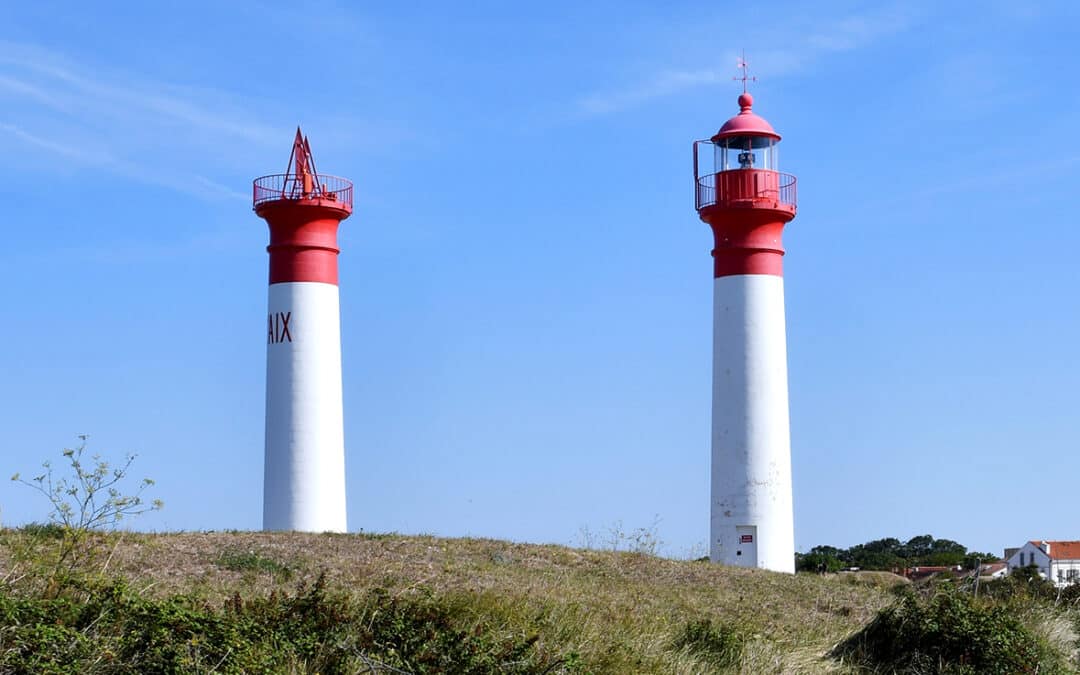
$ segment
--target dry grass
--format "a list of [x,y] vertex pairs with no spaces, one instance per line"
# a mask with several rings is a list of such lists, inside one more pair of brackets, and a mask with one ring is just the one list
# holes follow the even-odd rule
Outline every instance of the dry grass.
[[1077,663],[1080,658],[1078,651],[1078,645],[1080,645],[1075,627],[1075,622],[1061,612],[1050,612],[1043,610],[1032,609],[1026,617],[1022,617],[1035,635],[1044,640],[1052,649],[1065,656],[1071,663]]
[[[795,576],[623,553],[477,539],[443,539],[423,536],[248,533],[128,534],[109,540],[108,573],[127,576],[132,586],[152,595],[192,594],[217,603],[237,592],[247,596],[311,582],[325,570],[331,586],[355,593],[378,587],[397,594],[426,592],[459,599],[477,613],[500,617],[508,626],[539,635],[541,646],[562,653],[578,653],[591,672],[702,673],[712,668],[699,655],[671,648],[675,636],[690,621],[708,619],[739,627],[747,639],[741,665],[730,672],[753,673],[797,673],[836,672],[840,667],[823,655],[890,601],[889,587],[897,581],[883,576]],[[258,569],[229,569],[221,563],[223,552],[243,552],[290,569],[291,578]],[[0,580],[14,567],[12,550],[25,544],[17,531],[6,530],[0,538]]]

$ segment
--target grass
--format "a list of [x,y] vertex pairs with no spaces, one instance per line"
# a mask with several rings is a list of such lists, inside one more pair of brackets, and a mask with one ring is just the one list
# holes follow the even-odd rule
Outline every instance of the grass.
[[262,573],[268,574],[276,580],[287,581],[294,575],[290,566],[264,554],[251,550],[245,550],[233,548],[227,548],[218,554],[214,562],[219,567],[226,570],[243,572]]
[[[319,648],[324,655],[363,632],[356,627],[371,626],[371,616],[398,615],[379,644],[393,644],[385,636],[429,635],[426,642],[449,650],[470,635],[477,639],[465,656],[481,663],[468,672],[499,672],[498,658],[523,664],[518,672],[544,672],[619,673],[860,673],[853,660],[829,656],[834,647],[870,623],[880,611],[897,601],[893,588],[903,582],[889,574],[791,575],[717,566],[705,562],[669,560],[639,553],[588,550],[480,539],[444,539],[427,536],[210,532],[198,533],[108,535],[101,543],[109,549],[108,568],[100,583],[119,577],[139,602],[179,603],[185,611],[198,612],[238,602],[242,608],[299,597],[319,583],[341,603],[342,624],[355,628]],[[39,597],[46,586],[29,551],[46,551],[41,535],[14,529],[0,531],[0,589],[16,600]],[[268,672],[309,672],[299,646],[290,665],[275,664]],[[220,614],[198,615],[198,621],[215,626]],[[1050,620],[1041,630],[1072,633]],[[402,656],[401,647],[380,654],[391,661]]]
[[684,650],[721,668],[737,665],[746,646],[746,638],[738,626],[731,624],[715,624],[710,618],[687,621],[671,646],[675,650]]
[[[586,673],[688,673],[716,671],[725,661],[718,654],[718,631],[736,626],[739,654],[734,672],[829,672],[837,668],[825,655],[831,647],[868,620],[891,599],[883,583],[718,567],[704,562],[673,561],[637,553],[598,551],[477,539],[446,539],[392,535],[343,535],[212,532],[125,536],[123,540],[104,542],[113,548],[108,571],[144,595],[164,600],[181,594],[216,606],[230,597],[258,598],[290,592],[301,584],[313,585],[323,572],[327,586],[359,599],[375,592],[398,598],[433,598],[451,608],[455,623],[467,631],[490,622],[518,635],[535,635],[537,652],[581,664]],[[21,565],[10,553],[25,549],[28,533],[7,529],[0,537],[0,564],[10,570]],[[31,573],[14,584],[12,592],[30,594],[41,584]]]

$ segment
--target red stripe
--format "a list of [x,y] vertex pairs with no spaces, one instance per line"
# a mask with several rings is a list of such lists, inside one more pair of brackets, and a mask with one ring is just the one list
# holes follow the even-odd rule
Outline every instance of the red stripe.
[[720,251],[714,250],[714,278],[739,275],[764,275],[783,276],[782,253],[771,251],[748,251],[744,250],[726,251]]
[[782,219],[773,211],[746,209],[733,210],[705,209],[700,216],[710,225],[714,234],[715,247],[712,253],[714,260],[714,277],[755,274],[783,276],[783,256],[785,252],[782,243],[782,229],[790,218]]
[[318,282],[338,285],[338,259],[337,232],[340,221],[350,214],[344,209],[288,200],[260,204],[256,209],[256,213],[267,221],[270,232],[270,243],[267,248],[269,255],[269,283],[294,282]]

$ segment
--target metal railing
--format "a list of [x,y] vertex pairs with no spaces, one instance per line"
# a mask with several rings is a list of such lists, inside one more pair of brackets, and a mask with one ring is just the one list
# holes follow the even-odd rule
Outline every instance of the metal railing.
[[312,176],[306,181],[294,174],[275,174],[259,177],[253,183],[253,207],[266,202],[280,200],[320,199],[339,202],[351,209],[353,205],[353,184],[348,179],[325,175]]
[[794,212],[797,205],[796,178],[792,175],[775,171],[758,169],[733,169],[703,176],[697,179],[695,194],[695,205],[698,210],[715,205],[737,207],[778,208]]

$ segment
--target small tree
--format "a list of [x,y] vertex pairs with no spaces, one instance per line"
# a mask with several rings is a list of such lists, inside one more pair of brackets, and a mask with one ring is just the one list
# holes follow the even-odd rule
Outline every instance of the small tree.
[[963,563],[964,568],[971,570],[980,568],[983,563],[992,563],[998,560],[999,556],[989,553],[982,553],[974,551],[969,551],[965,556]]
[[838,571],[844,568],[844,562],[834,555],[828,553],[816,551],[819,548],[831,548],[829,547],[816,547],[811,552],[804,554],[800,553],[796,553],[796,570],[804,572],[833,573]]
[[123,519],[163,508],[163,502],[159,498],[148,503],[143,500],[144,491],[155,484],[153,480],[145,477],[132,494],[124,494],[120,488],[136,456],[129,453],[120,465],[114,468],[98,454],[91,456],[92,465],[84,464],[88,435],[80,435],[78,447],[62,450],[71,471],[63,475],[58,475],[49,461],[42,462],[44,472],[30,480],[24,480],[17,472],[11,479],[28,486],[45,496],[53,507],[49,515],[50,522],[60,527],[62,534],[55,564],[55,571],[72,570],[92,557],[95,547],[91,537],[92,532],[107,527],[113,527]]

